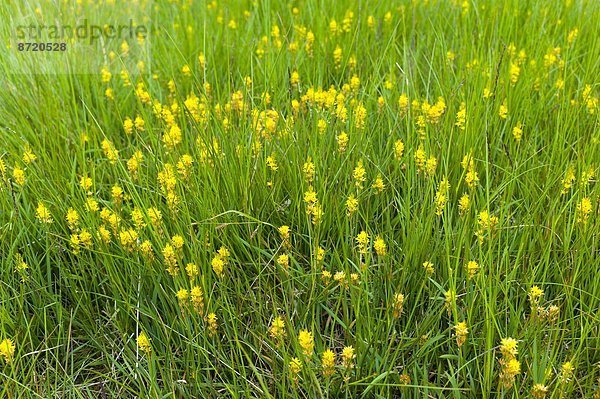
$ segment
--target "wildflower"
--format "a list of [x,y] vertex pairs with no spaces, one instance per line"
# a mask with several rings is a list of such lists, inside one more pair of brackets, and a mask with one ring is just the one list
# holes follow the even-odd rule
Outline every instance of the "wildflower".
[[409,375],[405,372],[399,376],[399,381],[401,385],[407,385],[411,384],[412,381],[410,375]]
[[149,355],[152,351],[151,343],[151,339],[147,336],[145,332],[142,332],[138,335],[137,340],[137,345],[140,351],[144,352]]
[[186,266],[185,271],[186,269],[186,273],[190,279],[193,279],[198,276],[199,272],[198,266],[196,264],[192,263],[188,263]]
[[502,103],[499,109],[498,113],[501,119],[506,119],[508,115],[508,108],[506,104],[507,103]]
[[509,337],[507,338],[503,338],[501,341],[500,350],[502,355],[506,358],[515,357],[518,353],[518,342],[513,338]]
[[123,123],[123,128],[125,132],[127,135],[131,135],[133,131],[134,125],[134,123],[132,119],[128,117],[127,117]]
[[456,126],[461,130],[465,130],[465,125],[467,116],[466,111],[466,106],[464,102],[462,102],[456,116],[456,121],[455,126]]
[[340,134],[336,136],[336,140],[338,145],[338,152],[342,153],[346,151],[349,139],[347,133],[343,132],[340,133]]
[[518,64],[514,63],[511,62],[509,68],[510,81],[512,85],[516,84],[517,81],[519,77],[521,70],[521,69]]
[[287,269],[289,266],[289,256],[285,254],[283,254],[279,256],[276,261],[278,265],[285,269]]
[[442,215],[447,202],[450,189],[450,184],[445,176],[440,183],[437,191],[436,192],[434,201],[436,208],[436,212],[435,210],[436,215],[440,216]]
[[459,214],[462,216],[466,214],[469,208],[470,204],[470,197],[467,193],[463,194],[459,200]]
[[458,323],[454,326],[454,327],[457,345],[459,348],[465,343],[468,333],[468,329],[466,324],[467,323],[463,321]]
[[321,275],[322,280],[325,285],[329,284],[330,281],[332,277],[332,275],[330,271],[323,269]]
[[566,384],[566,383],[570,382],[573,377],[575,368],[574,367],[572,363],[573,362],[568,361],[562,364],[559,379],[562,384]]
[[452,309],[454,304],[456,300],[456,292],[453,290],[447,290],[444,294],[445,299],[444,301],[444,305],[446,309],[449,316],[451,315]]
[[544,295],[544,291],[537,286],[538,285],[533,285],[529,291],[528,296],[531,306],[534,307],[538,305],[539,301],[540,298]]
[[434,175],[437,167],[438,162],[436,157],[434,156],[430,156],[427,160],[425,164],[425,169],[426,175],[430,177]]
[[201,315],[204,313],[204,294],[202,288],[199,286],[194,286],[190,291],[190,301],[195,310]]
[[474,261],[469,261],[466,266],[466,267],[468,278],[469,279],[473,278],[478,271],[479,269],[479,265]]
[[576,178],[575,173],[573,166],[570,166],[567,171],[561,183],[563,187],[561,193],[562,194],[566,194],[571,188]]
[[592,212],[593,207],[590,199],[591,198],[585,197],[578,203],[577,208],[577,222],[579,223],[586,224]]
[[333,57],[336,69],[340,68],[342,60],[342,50],[338,45],[333,52]]
[[145,121],[139,116],[137,116],[134,121],[134,125],[136,130],[141,132],[145,130],[144,125],[145,125]]
[[285,225],[278,228],[278,231],[283,242],[282,244],[284,248],[289,249],[291,248],[290,233],[290,227],[286,225]]
[[106,139],[104,139],[101,144],[104,153],[109,162],[114,165],[118,160],[119,156],[119,152],[114,146],[112,142]]
[[89,190],[92,188],[93,182],[91,178],[87,176],[82,176],[80,180],[80,187],[84,190],[89,193]]
[[13,167],[13,177],[15,181],[16,184],[22,186],[25,184],[25,171],[21,168],[17,167]]
[[310,157],[306,160],[308,161],[304,163],[303,167],[303,171],[305,179],[308,184],[312,184],[313,181],[315,176],[315,166]]
[[364,188],[363,187],[363,184],[366,180],[366,170],[364,169],[362,161],[359,161],[353,172],[353,177],[355,181],[355,185],[360,189]]
[[296,357],[295,357],[290,360],[289,364],[289,368],[291,375],[292,379],[296,384],[298,381],[298,376],[302,369],[302,364],[301,360]]
[[185,306],[185,305],[189,299],[189,292],[188,290],[181,288],[176,294],[176,296],[180,305],[181,306]]
[[41,223],[48,224],[52,223],[53,221],[51,214],[47,207],[40,200],[36,209],[36,216],[37,218]]
[[476,235],[478,238],[480,243],[482,243],[485,235],[487,232],[490,236],[494,236],[499,221],[497,216],[491,216],[487,210],[484,210],[479,213],[478,218],[478,230],[476,231]]
[[278,170],[278,167],[276,159],[274,154],[271,154],[271,155],[267,157],[266,162],[267,166],[274,172]]
[[379,174],[376,178],[372,186],[373,189],[377,190],[377,193],[381,193],[385,189],[385,185],[383,181],[382,176]]
[[356,240],[358,248],[358,252],[363,255],[367,253],[367,251],[369,244],[369,236],[367,232],[363,231],[361,231],[357,236],[355,240]]
[[308,357],[312,356],[314,349],[314,338],[312,334],[307,330],[304,329],[299,332],[298,339],[299,344],[302,349],[304,355]]
[[178,272],[177,255],[176,251],[171,244],[166,244],[162,251],[163,259],[164,257],[164,262],[167,267],[167,271],[171,276],[175,276]]
[[378,256],[385,256],[387,253],[387,246],[385,242],[382,237],[378,236],[377,236],[375,240],[374,239],[373,247],[375,251]]
[[515,358],[518,353],[518,344],[515,339],[508,337],[501,340],[500,350],[502,357],[499,361],[502,368],[500,374],[500,379],[501,385],[505,388],[510,388],[514,384],[515,378],[520,372],[520,362]]
[[401,293],[398,293],[394,294],[392,305],[393,315],[394,318],[399,318],[401,315],[403,311],[403,307],[405,299],[405,296]]
[[286,337],[285,324],[283,318],[280,316],[276,316],[273,320],[269,329],[269,335],[272,339],[276,340],[280,340]]
[[115,184],[111,189],[111,195],[115,203],[120,203],[123,199],[123,189],[119,186]]
[[224,269],[225,263],[221,257],[220,256],[216,256],[212,259],[211,264],[213,270],[217,275],[219,278],[223,277],[224,273]]
[[300,82],[300,77],[298,72],[297,71],[293,71],[291,74],[290,79],[290,84],[293,86],[298,86]]
[[394,155],[396,160],[401,160],[403,155],[404,149],[405,148],[404,144],[401,140],[397,140],[394,144]]
[[322,372],[324,377],[328,377],[332,375],[335,371],[335,353],[329,349],[326,349],[322,354],[321,360]]
[[433,263],[429,261],[425,261],[422,265],[427,275],[431,276],[434,272],[434,267]]
[[522,137],[523,131],[521,122],[518,122],[512,131],[514,139],[518,142],[520,142]]
[[139,249],[142,255],[145,259],[149,261],[154,259],[154,253],[152,244],[149,240],[145,240],[140,244]]
[[11,339],[7,338],[0,342],[0,358],[3,358],[6,363],[10,363],[13,359],[14,358],[15,346],[14,342]]
[[30,164],[34,162],[37,158],[37,156],[33,153],[32,149],[28,146],[27,145],[22,155],[22,159],[25,164]]
[[104,226],[100,226],[98,229],[98,237],[104,244],[108,244],[110,242],[111,238],[111,232]]
[[354,367],[355,350],[354,350],[353,346],[347,346],[342,349],[341,358],[342,364],[346,369],[350,369]]
[[78,212],[74,209],[73,208],[69,208],[65,217],[68,225],[69,229],[73,230],[74,229],[78,226],[79,222],[79,216]]
[[534,399],[543,399],[546,395],[548,391],[548,387],[542,384],[537,383],[533,387],[531,393]]
[[346,201],[346,212],[348,216],[352,216],[358,209],[359,205],[359,201],[358,200],[355,196],[354,194],[351,194]]
[[206,318],[206,322],[207,322],[209,336],[213,336],[216,334],[218,326],[218,319],[215,313],[209,313]]

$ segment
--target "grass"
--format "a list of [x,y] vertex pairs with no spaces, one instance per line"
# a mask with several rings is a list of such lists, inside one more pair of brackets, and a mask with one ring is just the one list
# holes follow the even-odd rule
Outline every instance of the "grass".
[[[0,277],[0,397],[13,398],[222,398],[376,398],[399,397],[466,398],[587,398],[600,396],[600,279],[597,169],[600,161],[598,3],[594,1],[397,1],[198,2],[142,0],[115,5],[70,5],[92,20],[110,24],[110,15],[131,16],[153,28],[145,41],[129,40],[130,52],[125,55],[120,40],[107,40],[94,58],[78,56],[68,66],[51,54],[20,55],[9,42],[0,61],[3,88],[0,92]],[[31,0],[0,7],[3,34],[10,35],[17,10],[41,17],[52,10]],[[324,372],[322,353],[329,349],[335,353],[334,368]],[[315,345],[299,337],[302,329],[311,332]],[[518,352],[510,354],[508,337],[518,341]],[[144,128],[125,126],[139,116]],[[280,316],[285,334],[271,327]],[[520,363],[511,379],[509,361]],[[364,230],[368,238],[362,247],[357,239]],[[466,336],[455,327],[462,322],[468,329]],[[289,239],[278,229],[289,225]]]

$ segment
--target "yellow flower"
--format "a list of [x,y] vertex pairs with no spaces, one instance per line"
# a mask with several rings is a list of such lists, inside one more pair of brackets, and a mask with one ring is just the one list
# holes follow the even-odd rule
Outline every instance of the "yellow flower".
[[353,177],[355,181],[355,185],[360,189],[364,188],[363,187],[363,184],[366,180],[366,170],[364,169],[362,161],[359,161],[353,172]]
[[24,163],[29,164],[33,163],[37,158],[37,157],[33,152],[32,150],[28,145],[25,149],[25,150],[22,157]]
[[218,319],[215,313],[209,313],[206,318],[207,326],[208,326],[209,336],[213,336],[216,334],[218,327]]
[[505,102],[500,106],[498,113],[501,119],[506,119],[508,115],[508,108]]
[[302,349],[304,355],[308,357],[312,356],[314,349],[314,338],[312,334],[307,330],[304,329],[299,332],[298,339],[299,344]]
[[266,162],[267,166],[274,172],[278,170],[278,167],[276,159],[274,154],[271,154],[271,155],[267,157]]
[[310,157],[309,156],[308,161],[304,163],[303,167],[303,171],[305,179],[308,184],[310,184],[313,182],[315,175],[315,166]]
[[21,168],[17,167],[13,167],[13,177],[15,181],[16,184],[21,186],[25,184],[25,171]]
[[560,377],[560,382],[564,384],[570,382],[573,377],[575,368],[574,367],[572,363],[573,362],[567,361],[561,366]]
[[347,133],[343,132],[340,133],[340,134],[336,136],[336,140],[338,145],[338,152],[342,153],[346,151],[349,139]]
[[151,343],[151,339],[147,336],[145,332],[142,332],[138,335],[137,340],[137,345],[140,351],[144,352],[149,355],[152,351]]
[[36,216],[38,220],[42,223],[49,224],[53,222],[52,216],[51,216],[50,212],[46,206],[40,201],[38,204],[36,211]]
[[393,298],[392,307],[393,312],[393,316],[394,318],[398,318],[402,315],[405,298],[404,294],[400,293],[396,293]]
[[346,206],[347,216],[351,216],[357,211],[359,206],[359,202],[357,198],[356,198],[354,194],[352,194],[347,198],[346,202]]
[[72,230],[76,228],[78,226],[79,222],[79,216],[78,212],[74,209],[73,208],[69,208],[65,217],[69,228]]
[[539,302],[539,299],[544,295],[544,291],[541,289],[536,285],[533,285],[529,291],[528,296],[529,300],[532,305],[532,306],[536,306]]
[[269,329],[269,335],[272,339],[276,340],[280,340],[286,336],[285,325],[283,318],[280,316],[276,316],[273,320]]
[[468,330],[466,322],[462,321],[462,322],[457,323],[454,327],[457,345],[460,348],[465,342],[468,334]]
[[403,155],[405,146],[402,140],[397,140],[394,144],[394,155],[396,160],[401,160]]
[[592,212],[593,208],[590,198],[586,197],[585,197],[578,203],[577,208],[577,222],[581,223],[586,224]]
[[458,201],[458,210],[461,216],[465,215],[469,209],[469,205],[471,204],[471,199],[468,194],[463,194]]
[[513,338],[509,337],[507,338],[503,338],[501,341],[500,350],[503,356],[507,358],[515,357],[518,353],[518,342]]
[[368,248],[369,244],[369,236],[367,232],[365,231],[361,231],[357,236],[355,240],[356,240],[358,249],[358,252],[363,255],[367,253]]
[[190,300],[195,310],[201,315],[204,313],[204,296],[202,288],[198,286],[194,286],[190,291]]
[[329,349],[326,349],[322,354],[321,360],[323,376],[328,377],[332,375],[335,371],[335,353]]
[[6,363],[10,363],[13,359],[14,358],[15,346],[14,342],[11,339],[7,338],[0,342],[0,358],[4,359]]
[[377,189],[377,193],[381,193],[385,189],[385,185],[381,175],[379,174],[376,178],[372,186],[376,191]]
[[373,247],[375,251],[378,256],[385,256],[387,253],[387,246],[385,242],[382,237],[378,236],[377,236],[375,240],[374,239]]
[[434,272],[434,267],[433,263],[429,261],[425,261],[422,265],[427,275],[431,276]]
[[515,139],[518,143],[521,140],[523,132],[522,125],[521,121],[520,123],[519,121],[515,127],[514,127],[512,132]]
[[542,384],[537,383],[533,387],[531,393],[534,399],[541,399],[545,397],[548,391],[548,387]]
[[289,267],[289,256],[285,254],[283,254],[279,256],[276,261],[278,265],[286,269]]
[[354,350],[353,346],[347,346],[343,348],[341,355],[342,363],[345,368],[350,369],[354,367],[355,350]]
[[212,259],[211,264],[213,270],[217,275],[219,278],[223,277],[224,273],[224,269],[225,263],[221,257],[220,256],[216,256]]
[[125,132],[127,135],[131,135],[133,131],[134,125],[133,121],[131,118],[127,117],[123,123],[123,127]]
[[115,164],[118,161],[119,157],[119,152],[114,146],[112,142],[106,139],[104,139],[101,144],[104,154],[111,164]]
[[181,288],[176,294],[176,296],[179,302],[180,306],[184,306],[186,305],[189,298],[189,291],[185,289]]
[[479,269],[479,265],[474,261],[469,261],[466,266],[466,267],[468,278],[469,279],[473,278],[478,271]]
[[298,376],[302,369],[302,364],[301,360],[296,357],[295,357],[290,360],[289,367],[290,372],[292,377],[292,379],[296,384],[298,380]]

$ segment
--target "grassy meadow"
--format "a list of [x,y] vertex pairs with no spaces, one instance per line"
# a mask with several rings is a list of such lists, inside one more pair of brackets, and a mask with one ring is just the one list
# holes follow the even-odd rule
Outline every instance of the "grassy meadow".
[[[146,36],[103,40],[96,57],[79,57],[73,65],[49,64],[52,54],[30,53],[28,62],[14,43],[3,42],[0,63],[0,398],[600,398],[600,186],[597,182],[600,164],[600,3],[593,0],[504,0],[322,1],[58,0],[74,15],[98,17],[107,25],[116,12],[150,28]],[[16,7],[40,21],[50,10],[36,0],[0,4],[0,31],[9,34]]]

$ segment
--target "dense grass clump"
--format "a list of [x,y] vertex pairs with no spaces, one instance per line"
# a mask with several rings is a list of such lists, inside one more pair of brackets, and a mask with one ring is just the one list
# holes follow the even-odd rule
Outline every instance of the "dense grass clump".
[[[8,398],[481,398],[600,398],[600,240],[598,167],[600,163],[600,50],[598,1],[313,1],[119,1],[93,2],[65,2],[73,15],[113,15],[100,6],[139,16],[152,29],[146,38],[105,41],[97,58],[82,58],[59,73],[32,73],[7,41],[5,58],[0,57],[0,398]],[[14,16],[14,4],[0,6],[3,31]],[[22,6],[41,18],[49,10],[25,0]]]

